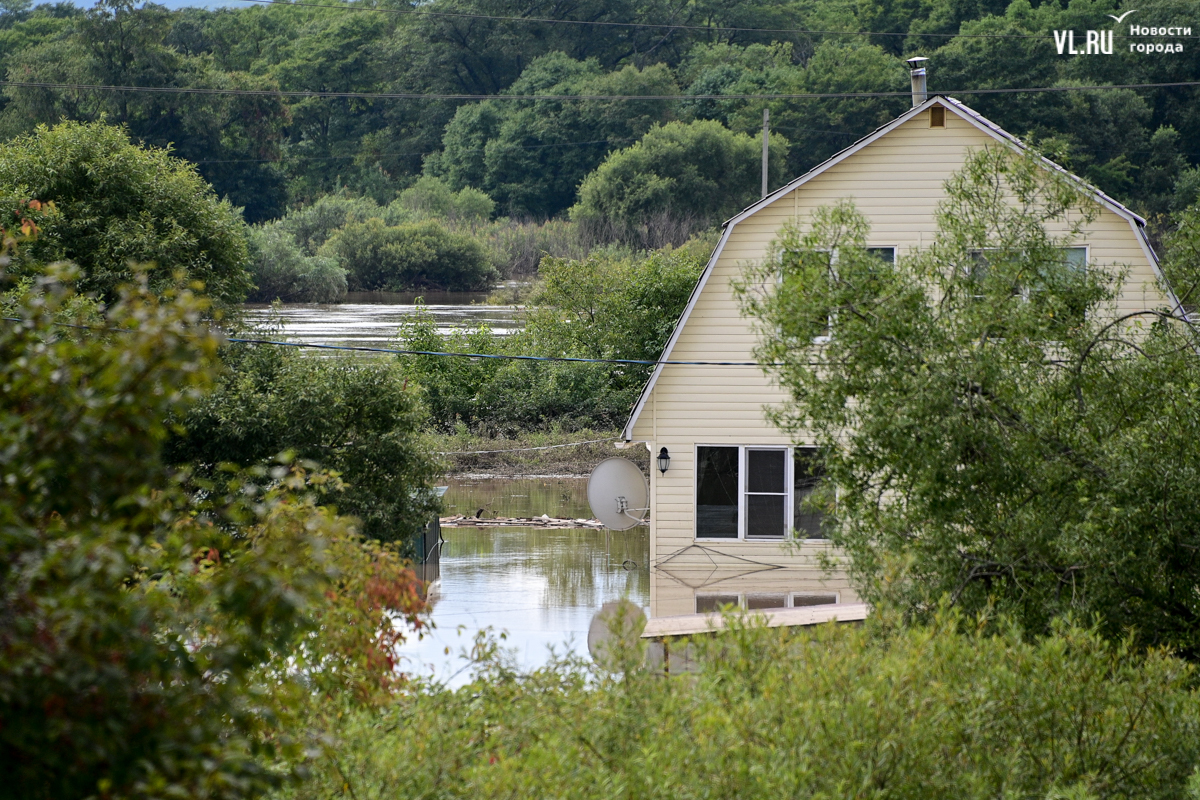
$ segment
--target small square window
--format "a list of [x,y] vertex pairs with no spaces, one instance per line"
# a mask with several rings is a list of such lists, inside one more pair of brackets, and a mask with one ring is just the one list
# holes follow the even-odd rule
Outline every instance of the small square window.
[[945,128],[946,124],[945,107],[935,105],[930,108],[930,128]]
[[792,595],[792,607],[806,607],[828,605],[833,605],[837,603],[837,595],[833,594],[819,594],[797,593]]
[[721,611],[725,606],[740,606],[740,600],[739,595],[735,594],[704,594],[696,593],[695,600],[696,613],[712,613]]

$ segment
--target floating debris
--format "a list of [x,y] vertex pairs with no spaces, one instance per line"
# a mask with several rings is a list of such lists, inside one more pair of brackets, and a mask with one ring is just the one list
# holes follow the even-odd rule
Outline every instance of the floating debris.
[[440,518],[440,525],[444,528],[469,527],[528,527],[551,528],[580,528],[603,529],[603,524],[597,519],[552,518],[544,514],[539,517],[504,517],[484,518],[480,516],[471,516],[457,515]]

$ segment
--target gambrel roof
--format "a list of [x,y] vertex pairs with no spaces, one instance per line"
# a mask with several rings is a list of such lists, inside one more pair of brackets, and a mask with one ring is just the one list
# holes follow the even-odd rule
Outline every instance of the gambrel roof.
[[[1029,150],[1021,141],[952,97],[933,96],[820,164],[800,177],[781,187],[739,213],[724,224],[721,237],[697,283],[660,359],[638,400],[623,431],[623,439],[632,441],[634,427],[665,367],[661,362],[670,360],[681,333],[685,327],[732,232],[737,225],[836,165],[853,157],[860,151],[934,106],[940,106],[997,141],[1021,151]],[[1080,190],[1105,208],[1127,221],[1142,251],[1160,281],[1163,277],[1145,231],[1145,220],[1111,197],[1044,157],[1045,167],[1066,175],[1079,186]],[[1170,301],[1178,307],[1178,300],[1170,294]]]

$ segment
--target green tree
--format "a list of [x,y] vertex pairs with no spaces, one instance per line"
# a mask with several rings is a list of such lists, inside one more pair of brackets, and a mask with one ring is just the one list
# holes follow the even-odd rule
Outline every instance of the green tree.
[[[188,292],[150,292],[143,272],[102,310],[69,289],[79,278],[72,268],[52,264],[41,277],[14,286],[5,274],[4,315],[18,319],[0,326],[0,449],[0,620],[0,760],[5,766],[4,797],[252,797],[282,783],[315,743],[302,712],[323,697],[361,702],[388,696],[398,681],[390,651],[410,626],[393,624],[392,614],[414,624],[422,607],[418,583],[393,550],[360,542],[350,522],[314,505],[313,496],[335,478],[284,466],[199,480],[165,466],[160,450],[174,418],[207,391],[215,377],[217,340],[204,321],[205,302]],[[61,326],[90,325],[99,314],[98,331]]]
[[[581,184],[578,203],[571,211],[572,219],[596,231],[641,244],[681,243],[693,233],[732,216],[761,196],[761,141],[729,130],[715,121],[699,121],[688,124],[675,122],[654,128],[633,146],[612,154]],[[770,141],[770,186],[782,185],[788,144],[783,137],[772,134]]]
[[336,257],[347,273],[351,291],[402,291],[421,288],[460,291],[488,289],[495,280],[496,274],[484,245],[467,234],[453,232],[436,221],[389,226],[382,219],[373,218],[361,223],[348,225],[337,233],[322,247],[320,254]]
[[[806,230],[786,229],[781,237],[782,282],[776,291],[777,265],[751,270],[742,289],[747,311],[760,322],[760,357],[791,395],[774,419],[797,437],[814,437],[827,453],[832,540],[845,550],[863,595],[877,602],[892,597],[914,614],[925,615],[942,596],[974,612],[993,605],[1018,619],[1030,634],[1048,631],[1051,619],[1070,612],[1098,620],[1104,634],[1118,638],[1133,630],[1138,641],[1175,648],[1193,658],[1200,652],[1200,603],[1193,590],[1200,575],[1200,451],[1193,445],[1200,428],[1200,370],[1195,333],[1176,307],[1125,312],[1116,303],[1125,271],[1119,264],[1073,266],[1063,250],[1095,218],[1095,208],[1066,177],[1043,168],[1037,159],[993,149],[977,152],[947,185],[936,240],[927,250],[887,265],[865,251],[867,223],[848,202],[819,212]],[[1172,277],[1191,290],[1199,264],[1180,260]],[[1046,232],[1051,225],[1068,231],[1059,237]]]
[[[599,100],[490,100],[491,109],[463,106],[446,128],[443,153],[429,163],[432,172],[446,175],[455,187],[473,185],[487,192],[506,214],[544,219],[556,215],[574,203],[580,182],[613,150],[645,134],[652,125],[670,119],[670,101],[650,99],[627,101]],[[550,53],[532,62],[506,92],[524,95],[670,95],[679,91],[669,70],[661,64],[639,70],[631,66],[605,75],[596,61],[580,62],[562,53]]]
[[174,284],[180,271],[187,280],[203,282],[205,292],[221,307],[240,303],[250,286],[245,226],[229,202],[219,200],[191,166],[158,149],[141,147],[130,142],[127,131],[101,123],[65,123],[52,127],[39,127],[35,133],[0,144],[0,189],[5,195],[55,203],[59,213],[47,222],[40,237],[25,248],[27,257],[38,263],[66,259],[81,266],[80,289],[114,301],[118,286],[134,277],[131,263],[152,263],[147,275],[153,290],[165,290]]

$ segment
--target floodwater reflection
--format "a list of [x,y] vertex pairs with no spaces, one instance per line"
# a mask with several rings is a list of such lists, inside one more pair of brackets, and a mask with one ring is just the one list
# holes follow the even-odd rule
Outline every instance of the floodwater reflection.
[[560,654],[569,650],[586,657],[586,634],[593,615],[605,602],[626,597],[641,608],[649,604],[648,556],[649,548],[647,528],[618,532],[589,529],[496,528],[446,528],[441,559],[441,577],[433,598],[432,618],[437,628],[422,641],[410,641],[400,649],[407,671],[460,685],[470,677],[460,653],[470,647],[476,631],[488,628],[508,634],[504,646],[514,653],[518,667],[528,671],[547,662],[551,646]]

